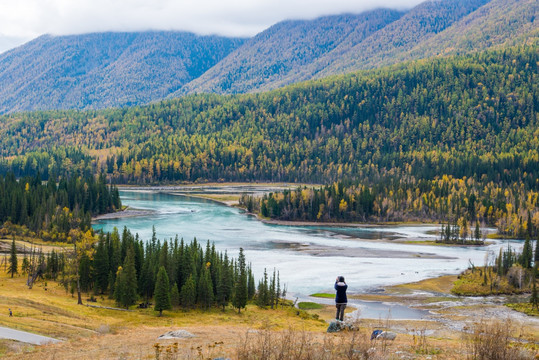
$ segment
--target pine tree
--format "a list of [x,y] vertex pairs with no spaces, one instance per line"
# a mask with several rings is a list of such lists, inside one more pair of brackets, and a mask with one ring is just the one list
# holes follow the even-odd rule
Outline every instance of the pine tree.
[[264,307],[268,305],[269,294],[268,283],[268,278],[266,269],[264,269],[264,272],[263,279],[260,280],[258,288],[257,299],[257,305],[261,307]]
[[532,277],[532,293],[531,297],[530,302],[532,305],[532,309],[538,309],[539,311],[539,298],[536,285],[537,271],[538,265],[536,264],[534,268],[534,269]]
[[245,256],[243,252],[243,248],[240,248],[238,260],[238,272],[237,280],[235,286],[234,307],[238,309],[238,313],[240,313],[242,308],[246,308],[248,292],[247,291],[247,282],[246,263]]
[[233,276],[230,265],[226,251],[224,257],[220,273],[220,278],[218,283],[217,294],[217,301],[224,311],[230,300],[231,295],[233,286]]
[[478,242],[481,240],[481,233],[479,225],[479,221],[476,221],[475,234],[474,232],[475,241]]
[[531,264],[533,259],[533,252],[532,245],[531,245],[529,237],[527,235],[524,245],[521,257],[521,264],[524,268],[528,269],[531,268]]
[[276,295],[275,293],[276,291],[276,271],[274,267],[273,277],[272,275],[271,284],[269,290],[269,303],[272,310],[274,307]]
[[199,281],[198,285],[197,298],[197,302],[205,309],[209,309],[213,302],[213,290],[210,271],[209,270],[209,266],[205,266],[202,270]]
[[249,266],[248,275],[248,300],[252,300],[256,294],[255,279],[252,272],[251,266]]
[[126,261],[125,259],[124,265],[125,283],[126,287],[125,289],[124,306],[128,307],[135,304],[137,299],[137,279],[135,266],[134,251],[132,247],[130,247],[127,252]]
[[279,304],[280,297],[281,295],[280,278],[279,272],[277,272],[277,281],[275,297],[275,306],[277,307]]
[[101,236],[99,240],[97,248],[95,253],[94,258],[95,284],[96,289],[99,293],[103,294],[107,290],[109,283],[109,260],[108,249],[105,243],[105,238]]
[[14,274],[18,274],[18,266],[17,251],[15,241],[13,237],[10,253],[10,258],[9,262],[8,273],[11,274],[11,278],[13,278]]
[[118,304],[125,307],[127,309],[136,302],[137,296],[137,283],[135,266],[134,261],[134,252],[132,247],[129,247],[124,263],[124,267],[120,268],[117,274],[115,289],[115,298]]
[[534,260],[536,264],[539,264],[539,235],[537,241],[536,239],[536,244],[535,251]]
[[115,295],[116,293],[116,282],[115,280],[116,278],[113,272],[111,271],[110,270],[108,278],[109,290],[109,298],[114,299],[116,299]]
[[192,273],[182,287],[180,293],[181,304],[184,308],[189,309],[193,308],[196,301],[196,285]]
[[172,287],[171,292],[171,296],[170,294],[171,300],[171,305],[174,307],[178,307],[180,304],[180,296],[178,288],[177,283],[175,282]]
[[114,287],[113,292],[114,290],[113,296],[117,304],[121,306],[122,304],[123,294],[125,290],[125,283],[123,279],[123,269],[120,265],[116,273],[116,280],[114,284]]
[[25,254],[23,259],[21,269],[23,274],[25,275],[29,273],[30,271],[30,263],[28,258]]
[[155,305],[154,309],[159,312],[159,316],[162,316],[162,311],[165,310],[171,309],[170,289],[168,275],[164,266],[160,266],[157,276],[154,294]]

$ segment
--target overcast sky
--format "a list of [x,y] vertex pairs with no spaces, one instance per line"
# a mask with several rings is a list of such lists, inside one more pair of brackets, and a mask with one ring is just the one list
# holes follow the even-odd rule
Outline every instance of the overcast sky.
[[308,19],[320,16],[350,12],[357,13],[379,7],[406,9],[425,0],[0,0],[0,53],[43,34],[61,35],[108,31],[177,30],[191,31],[200,34],[218,34],[228,36],[252,36],[277,22],[288,19]]

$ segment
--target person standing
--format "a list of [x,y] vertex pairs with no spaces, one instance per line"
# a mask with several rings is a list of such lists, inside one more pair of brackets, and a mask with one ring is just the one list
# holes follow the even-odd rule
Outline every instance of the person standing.
[[334,287],[336,291],[336,296],[335,300],[336,304],[336,320],[343,321],[344,315],[344,311],[347,305],[347,299],[346,292],[348,287],[343,276],[338,276],[336,279],[335,285]]

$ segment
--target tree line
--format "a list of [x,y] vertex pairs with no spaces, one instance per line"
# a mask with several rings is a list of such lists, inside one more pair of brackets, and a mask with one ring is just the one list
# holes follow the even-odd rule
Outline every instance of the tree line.
[[472,178],[455,178],[445,175],[432,180],[418,179],[410,175],[402,178],[386,177],[378,179],[375,183],[347,181],[341,181],[328,185],[317,187],[300,187],[296,189],[270,193],[262,196],[241,195],[240,205],[248,211],[266,218],[289,221],[340,222],[394,222],[415,220],[449,223],[460,230],[458,236],[465,238],[472,233],[478,224],[496,227],[500,234],[523,239],[527,237],[536,238],[539,234],[539,192],[528,189],[520,183],[504,186],[502,182],[483,181]]
[[45,240],[62,241],[67,241],[71,229],[77,228],[85,231],[91,227],[91,216],[111,212],[121,208],[121,202],[117,188],[108,184],[104,174],[97,177],[91,176],[85,178],[72,176],[68,177],[61,177],[58,182],[51,180],[43,182],[40,175],[28,176],[17,179],[13,173],[8,173],[4,176],[0,175],[0,223],[4,224],[3,231],[12,232],[33,232]]
[[[186,310],[197,308],[205,310],[216,307],[224,308],[231,305],[239,311],[245,307],[248,301],[255,299],[258,306],[276,306],[286,293],[286,289],[281,287],[279,276],[274,270],[272,277],[268,277],[266,270],[257,287],[250,263],[247,264],[244,252],[241,247],[237,259],[216,250],[214,245],[208,241],[204,247],[195,239],[189,243],[177,238],[161,241],[156,238],[155,228],[151,239],[144,241],[125,228],[121,233],[116,229],[107,233],[82,232],[78,230],[70,232],[76,242],[76,252],[51,252],[47,254],[40,253],[35,256],[35,265],[31,266],[25,253],[21,270],[25,274],[39,270],[42,277],[60,282],[71,293],[79,292],[79,302],[81,292],[93,295],[108,295],[120,306],[127,308],[138,303],[140,307],[148,307],[153,298],[154,309],[160,312],[164,310],[180,308]],[[12,275],[18,272],[16,250],[13,242],[10,270]]]

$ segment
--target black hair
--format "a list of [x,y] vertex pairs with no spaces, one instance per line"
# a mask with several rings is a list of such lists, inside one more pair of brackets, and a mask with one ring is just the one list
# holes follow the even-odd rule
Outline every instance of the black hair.
[[339,276],[339,282],[344,282],[345,280],[343,276]]

